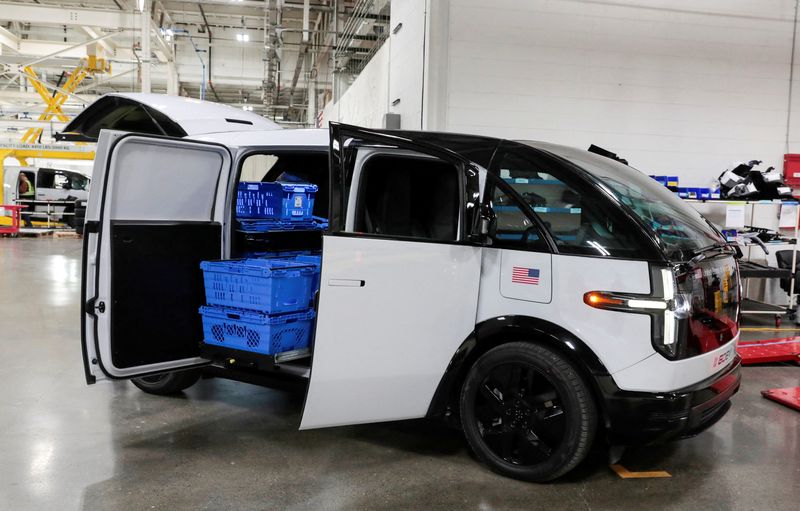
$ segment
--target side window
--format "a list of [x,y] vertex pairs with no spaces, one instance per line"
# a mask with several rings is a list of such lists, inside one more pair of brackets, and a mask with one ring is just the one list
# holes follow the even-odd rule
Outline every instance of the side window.
[[548,252],[549,248],[541,232],[535,223],[523,211],[518,202],[504,192],[498,186],[491,186],[491,204],[496,216],[496,229],[493,238],[492,248],[504,248],[533,251]]
[[89,178],[85,176],[74,173],[69,174],[70,185],[70,189],[75,190],[86,190],[88,186],[89,182]]
[[636,226],[608,201],[601,197],[596,189],[580,180],[572,170],[552,159],[543,157],[531,148],[514,148],[503,153],[493,170],[522,197],[526,204],[543,222],[555,242],[559,253],[608,257],[639,257],[642,252],[642,235]]
[[70,183],[68,177],[64,173],[60,172],[55,172],[53,176],[53,184],[52,188],[57,189],[64,189],[68,190],[71,189]]
[[54,186],[55,172],[51,170],[47,169],[39,169],[37,173],[37,180],[36,182],[37,188],[53,188]]
[[377,154],[366,158],[354,175],[354,184],[357,188],[357,196],[353,213],[352,231],[369,234],[426,239],[442,241],[456,241],[458,237],[461,202],[459,171],[457,167],[438,159],[414,156]]

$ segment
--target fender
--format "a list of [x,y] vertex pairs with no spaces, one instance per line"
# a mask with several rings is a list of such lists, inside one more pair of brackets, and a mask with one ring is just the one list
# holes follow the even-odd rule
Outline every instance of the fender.
[[[452,425],[458,425],[460,421],[458,414],[458,403],[461,384],[469,369],[478,357],[492,348],[501,344],[513,341],[535,341],[554,348],[569,358],[579,369],[597,395],[599,394],[598,379],[609,375],[607,369],[591,349],[582,341],[564,328],[543,319],[527,316],[513,315],[490,318],[476,325],[475,329],[462,343],[453,356],[432,398],[426,417],[442,419]],[[602,406],[602,400],[598,400],[598,406]]]

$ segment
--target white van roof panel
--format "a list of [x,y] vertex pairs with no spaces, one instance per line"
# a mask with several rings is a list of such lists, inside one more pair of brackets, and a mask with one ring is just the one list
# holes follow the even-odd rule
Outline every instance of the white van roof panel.
[[319,146],[327,149],[329,142],[329,133],[327,129],[285,129],[278,130],[231,132],[225,132],[205,134],[187,137],[195,140],[219,143],[231,147],[274,146]]
[[[283,128],[274,122],[259,115],[226,105],[187,97],[148,93],[111,93],[107,96],[115,96],[127,98],[144,104],[163,113],[182,127],[186,132],[188,136],[201,133],[211,133],[227,131],[266,130],[279,130]],[[233,123],[225,119],[241,120],[249,123]]]
[[281,126],[270,120],[253,113],[226,105],[186,97],[147,93],[109,93],[99,98],[69,122],[61,133],[56,134],[57,140],[86,141],[96,141],[102,129],[183,137],[207,133],[282,130]]

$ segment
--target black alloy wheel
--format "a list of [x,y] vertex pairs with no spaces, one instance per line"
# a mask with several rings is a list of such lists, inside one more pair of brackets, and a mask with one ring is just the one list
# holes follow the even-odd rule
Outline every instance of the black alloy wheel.
[[519,479],[539,482],[554,479],[574,468],[585,456],[590,448],[597,422],[597,412],[587,387],[573,366],[559,354],[545,347],[536,344],[515,342],[502,345],[489,351],[477,360],[466,377],[461,396],[461,419],[467,440],[478,457],[496,472]]

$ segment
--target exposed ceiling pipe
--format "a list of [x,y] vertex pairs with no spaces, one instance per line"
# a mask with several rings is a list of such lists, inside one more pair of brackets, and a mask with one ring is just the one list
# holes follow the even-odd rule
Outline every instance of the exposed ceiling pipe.
[[214,95],[216,101],[221,102],[220,98],[214,86],[211,78],[212,72],[212,31],[207,19],[206,14],[203,8],[202,4],[198,3],[198,7],[205,25],[208,38],[208,83],[209,87]]

